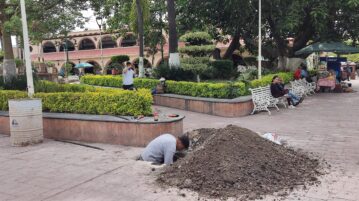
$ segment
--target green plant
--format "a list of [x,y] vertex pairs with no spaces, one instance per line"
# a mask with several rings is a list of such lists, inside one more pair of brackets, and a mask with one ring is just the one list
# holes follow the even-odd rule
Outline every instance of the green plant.
[[127,55],[120,55],[116,56],[112,56],[111,58],[111,62],[114,63],[122,64],[123,63],[130,60],[129,56]]
[[0,90],[0,110],[3,111],[7,111],[8,109],[8,100],[13,99],[17,99],[26,98],[28,97],[26,92],[22,91],[6,90]]
[[37,93],[41,92],[46,93],[65,92],[94,92],[96,91],[95,87],[86,85],[62,84],[58,84],[53,82],[42,80],[40,80],[35,82],[35,92]]
[[[18,75],[18,76],[11,78],[12,79],[8,82],[4,83],[4,81],[3,76],[0,76],[0,87],[6,90],[26,90],[27,88],[27,80],[26,75]],[[34,77],[34,81],[36,81],[36,79],[38,78]]]
[[211,62],[211,67],[212,65],[215,71],[216,78],[223,79],[228,79],[232,77],[235,73],[233,66],[233,62],[230,60],[216,60]]
[[249,87],[252,88],[256,88],[260,86],[265,86],[271,84],[272,80],[272,78],[276,75],[277,75],[282,78],[282,79],[285,84],[288,83],[293,80],[293,73],[291,72],[280,72],[282,73],[270,74],[266,75],[261,78],[263,79],[258,79],[250,81],[249,83]]
[[210,59],[207,57],[187,57],[189,58],[184,58],[181,60],[182,66],[183,69],[186,70],[193,72],[197,77],[197,82],[200,82],[200,76],[206,72],[207,71],[209,71],[209,65]]
[[[46,93],[35,93],[35,98],[42,98],[43,111],[54,112],[78,113],[89,114],[126,115],[132,116],[143,115],[152,115],[152,96],[150,90],[144,89],[140,89],[136,91],[130,91],[115,89],[97,89],[93,92],[86,91],[84,92],[68,92]],[[8,99],[16,99],[27,98],[27,93],[20,91],[0,90],[0,110],[8,110]]]
[[201,46],[189,46],[181,47],[179,48],[179,52],[183,54],[186,54],[193,57],[203,57],[208,56],[214,51],[215,47],[214,45],[203,45]]
[[0,50],[0,63],[2,63],[4,58],[4,51]]
[[257,64],[257,58],[252,56],[248,57],[244,57],[243,59],[247,66],[253,66]]
[[24,61],[20,59],[16,58],[15,61],[16,67],[24,66]]
[[181,42],[185,42],[189,45],[207,45],[212,44],[212,39],[213,39],[208,33],[204,32],[189,32],[191,33],[187,33],[179,38]]
[[[192,96],[199,97],[227,98],[231,98],[240,96],[248,94],[245,84],[241,82],[215,83],[200,83],[194,82],[180,81],[166,80],[167,88],[167,93],[171,93],[175,94]],[[86,75],[81,78],[81,82],[85,84],[112,87],[122,87],[122,76],[112,76],[90,75]],[[134,81],[135,88],[140,88],[153,89],[160,81],[153,79],[148,79],[144,78],[138,79],[136,78]]]
[[182,68],[169,68],[168,64],[166,63],[164,63],[155,68],[153,70],[152,76],[157,79],[159,79],[162,77],[166,78],[168,80],[173,80],[180,81],[178,80],[187,81],[191,81],[195,80],[195,76],[193,73],[193,72],[186,70]]

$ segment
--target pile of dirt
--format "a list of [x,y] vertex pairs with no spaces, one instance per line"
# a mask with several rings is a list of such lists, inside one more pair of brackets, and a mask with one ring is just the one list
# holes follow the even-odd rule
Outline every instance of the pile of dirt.
[[159,176],[158,181],[162,184],[190,189],[195,191],[204,196],[221,198],[234,197],[245,200],[262,198],[263,196],[281,192],[280,195],[285,195],[287,191],[293,190],[297,186],[305,186],[309,184],[314,184],[318,182],[318,176],[322,175],[323,173],[319,160],[310,157],[306,154],[273,143],[261,137],[257,134],[247,129],[230,125],[222,129],[201,129],[190,132],[189,135],[193,143],[192,150],[186,157],[181,159],[171,166],[167,167]]

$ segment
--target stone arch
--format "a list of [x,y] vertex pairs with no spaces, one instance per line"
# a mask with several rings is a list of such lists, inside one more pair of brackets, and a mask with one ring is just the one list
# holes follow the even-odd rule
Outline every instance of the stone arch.
[[125,47],[136,46],[137,44],[137,37],[136,35],[132,33],[129,33],[125,35],[120,41],[120,47]]
[[105,64],[104,70],[103,70],[105,74],[112,74],[112,70],[108,68],[112,63],[112,61],[110,60],[106,62],[108,63]]
[[[149,60],[146,58],[144,58],[144,64],[145,68],[152,68],[152,64],[151,64],[150,60]],[[135,58],[130,62],[136,67],[134,68],[138,68],[139,57]]]
[[[69,40],[67,40],[67,43],[68,51],[75,51],[75,47],[73,43],[74,42],[72,42]],[[61,52],[65,51],[65,44],[66,46],[65,42],[65,40],[61,45],[59,49],[60,53]]]
[[116,48],[117,46],[117,44],[115,40],[114,41],[111,35],[105,35],[107,36],[103,36],[99,42],[98,46],[101,47],[101,40],[102,42],[102,47],[103,49],[110,48]]
[[95,72],[97,72],[102,70],[102,69],[99,63],[93,60],[88,60],[90,61],[85,62],[93,65],[93,67],[87,68],[84,69],[85,74],[100,74]]
[[79,42],[79,50],[87,50],[96,49],[96,47],[95,43],[92,39],[88,38],[84,38],[80,41]]
[[52,41],[48,41],[44,43],[43,46],[43,53],[47,53],[56,52],[56,48],[55,45]]

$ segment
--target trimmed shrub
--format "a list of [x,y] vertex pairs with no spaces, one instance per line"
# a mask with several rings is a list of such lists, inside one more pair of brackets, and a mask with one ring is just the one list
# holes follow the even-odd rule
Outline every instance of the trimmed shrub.
[[[232,98],[241,96],[247,94],[246,88],[244,83],[239,82],[229,83],[198,83],[194,82],[178,81],[169,80],[166,82],[167,86],[167,92],[175,94],[192,96],[199,97],[227,98]],[[81,78],[81,82],[85,84],[97,85],[101,86],[114,87],[122,87],[122,78],[119,76],[110,76],[90,75],[86,75]],[[159,82],[158,80],[141,78],[143,79],[136,78],[134,81],[135,88],[142,88],[153,89]]]
[[122,64],[122,63],[130,60],[130,57],[127,55],[120,55],[116,56],[112,56],[111,58],[111,62],[114,63]]
[[9,109],[8,106],[8,100],[11,99],[19,99],[26,98],[28,97],[27,93],[23,91],[5,90],[0,90],[0,110],[5,111],[7,111]]
[[262,79],[258,79],[250,81],[249,83],[249,87],[252,88],[256,88],[260,86],[263,86],[270,85],[272,81],[272,78],[276,75],[277,75],[283,79],[283,81],[285,84],[288,83],[293,80],[293,72],[282,72],[280,73],[273,74],[269,74],[267,75],[262,77]]
[[92,92],[96,91],[95,88],[96,87],[84,85],[70,84],[59,84],[52,82],[42,80],[44,81],[39,81],[35,82],[35,91],[36,93],[41,92],[47,93],[64,92]]
[[111,93],[89,92],[81,92],[72,93],[74,92],[52,93],[38,93],[34,96],[42,99],[44,111],[57,112],[75,113],[109,115],[127,115],[131,116],[144,115],[152,115],[152,108],[151,110],[152,103],[152,98],[151,94],[149,90],[142,89],[137,91],[120,90],[114,91]]
[[190,32],[180,37],[180,41],[188,43],[190,45],[207,45],[212,44],[212,38],[208,33],[204,32]]
[[216,78],[223,79],[228,79],[234,76],[235,70],[234,72],[233,63],[231,60],[216,60],[211,62],[211,67],[212,65],[215,71]]
[[210,71],[209,62],[210,62],[210,58],[206,57],[189,57],[187,58],[183,58],[181,61],[182,67],[185,71],[186,70],[190,71],[197,75],[197,82],[201,81],[200,80],[201,75],[205,73],[206,71]]
[[193,73],[193,72],[185,70],[182,68],[171,68],[167,65],[169,64],[161,64],[161,65],[153,69],[153,77],[159,79],[162,77],[166,78],[167,80],[171,80],[180,81],[178,80],[187,81],[191,81],[195,80],[195,76]]
[[[12,78],[9,82],[5,83],[4,82],[3,76],[0,76],[0,88],[2,88],[8,90],[26,90],[27,88],[27,80],[26,75],[17,75],[17,76]],[[34,82],[36,79],[36,77],[34,77]]]
[[[152,115],[152,96],[150,91],[146,89],[140,89],[136,91],[121,90],[115,89],[96,89],[96,92],[71,92],[49,93],[36,93],[34,97],[42,99],[43,111],[56,112],[76,113],[89,114],[125,115],[133,116],[142,115]],[[26,92],[16,91],[0,90],[0,110],[8,110],[8,99],[15,99],[26,98],[27,96]]]
[[214,51],[215,47],[214,45],[203,45],[201,46],[189,46],[181,47],[179,48],[179,52],[183,54],[186,54],[193,57],[203,57],[208,56]]
[[167,92],[176,94],[192,96],[196,97],[200,97],[223,98],[233,98],[241,96],[246,94],[245,85],[244,83],[240,83],[238,82],[234,84],[224,83],[204,83],[186,82],[182,81],[178,82],[172,81],[167,81]]

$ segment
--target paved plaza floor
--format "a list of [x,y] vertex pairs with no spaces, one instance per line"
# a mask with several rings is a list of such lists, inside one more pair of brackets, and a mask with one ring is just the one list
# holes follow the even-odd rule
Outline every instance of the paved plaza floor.
[[[102,150],[50,140],[38,145],[25,147],[11,147],[9,136],[0,135],[0,201],[114,201],[195,200],[205,200],[193,192],[171,188],[164,189],[156,184],[155,179],[159,171],[145,162],[138,162],[133,159],[144,149],[140,148],[100,144],[90,144],[103,149]],[[239,118],[225,118],[161,107],[154,107],[164,113],[176,113],[185,115],[184,126],[185,131],[201,128],[220,128],[230,124],[248,128],[256,132],[275,132],[287,140],[289,145],[299,149],[314,153],[323,158],[332,166],[330,173],[320,178],[321,184],[304,189],[295,189],[285,200],[319,201],[323,200],[344,201],[355,201],[359,199],[359,81],[352,81],[353,87],[358,93],[322,93],[306,98],[302,104],[294,109],[282,109],[278,112],[273,111],[271,116],[264,112],[250,116]],[[277,198],[269,195],[265,200],[274,200]]]

